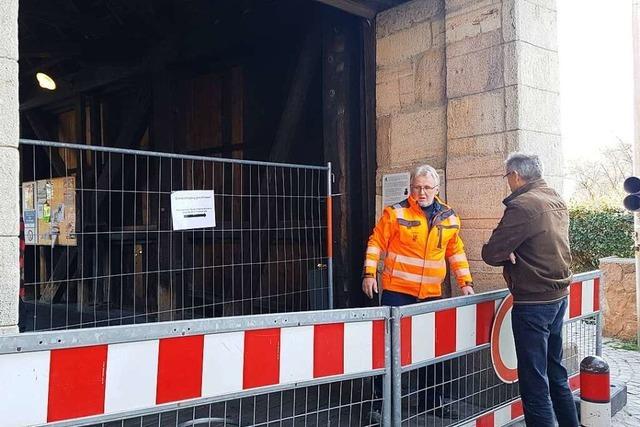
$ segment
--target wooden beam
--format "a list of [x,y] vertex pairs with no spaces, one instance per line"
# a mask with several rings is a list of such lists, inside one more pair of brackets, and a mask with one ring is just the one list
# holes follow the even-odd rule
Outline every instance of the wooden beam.
[[[43,112],[33,110],[31,111],[25,112],[25,117],[33,130],[36,137],[41,140],[50,141],[56,140],[50,127],[49,121]],[[52,169],[56,176],[66,176],[66,166],[64,162],[61,158],[58,150],[54,148],[44,150],[49,158],[52,168]]]
[[369,19],[373,19],[378,11],[367,4],[361,1],[353,0],[315,0],[321,3],[334,7],[354,15],[362,17]]

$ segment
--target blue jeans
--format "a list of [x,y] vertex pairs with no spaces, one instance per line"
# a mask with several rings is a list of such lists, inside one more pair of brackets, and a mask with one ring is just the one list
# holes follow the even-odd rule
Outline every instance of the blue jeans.
[[579,427],[573,396],[568,384],[567,371],[561,364],[563,351],[562,336],[563,317],[567,308],[567,299],[565,298],[557,302],[545,304],[514,304],[511,315],[512,327],[518,361],[519,386],[524,409],[526,426],[545,427],[554,427],[554,415],[560,427]]

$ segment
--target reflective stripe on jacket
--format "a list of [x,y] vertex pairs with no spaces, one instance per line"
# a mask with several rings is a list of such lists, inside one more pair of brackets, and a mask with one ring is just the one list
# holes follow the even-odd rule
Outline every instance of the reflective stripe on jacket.
[[375,277],[377,264],[382,254],[386,254],[382,279],[382,289],[413,295],[420,299],[442,295],[441,284],[446,275],[446,261],[448,261],[459,286],[472,282],[469,266],[462,241],[459,235],[460,221],[453,210],[436,198],[440,206],[429,225],[424,212],[414,199],[410,197],[401,203],[385,208],[382,216],[369,239],[364,264],[364,275]]

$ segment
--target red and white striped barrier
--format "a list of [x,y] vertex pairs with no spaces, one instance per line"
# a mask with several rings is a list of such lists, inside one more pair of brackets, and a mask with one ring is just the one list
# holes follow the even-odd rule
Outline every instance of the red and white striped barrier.
[[327,377],[363,373],[385,368],[385,320],[364,321],[252,330],[156,339],[144,341],[109,344],[0,355],[0,412],[3,426],[21,426],[131,411],[179,401],[219,396],[256,388],[309,381]]
[[411,316],[403,317],[401,321],[401,367],[430,360],[442,356],[470,349],[480,345],[489,343],[492,325],[496,310],[502,300],[490,301]]
[[[522,401],[518,399],[506,405],[484,414],[474,420],[461,425],[461,427],[502,427],[519,420],[523,419],[524,415]],[[573,392],[577,391],[580,387],[580,378],[578,374],[569,378],[569,385]]]
[[[492,326],[495,314],[503,299],[497,299],[476,304],[447,308],[431,312],[402,317],[400,326],[401,356],[401,366],[406,366],[431,360],[435,358],[465,351],[490,342]],[[571,283],[565,321],[599,311],[599,278]]]
[[568,307],[565,314],[565,320],[587,315],[600,310],[600,302],[599,298],[600,286],[600,279],[597,277],[592,279],[575,282],[570,285],[570,293],[568,301]]

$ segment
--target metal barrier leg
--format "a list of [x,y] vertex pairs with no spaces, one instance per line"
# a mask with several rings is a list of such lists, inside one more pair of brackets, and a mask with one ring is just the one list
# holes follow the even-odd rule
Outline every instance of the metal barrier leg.
[[[392,406],[391,400],[392,394],[392,374],[393,370],[388,368],[383,381],[383,409],[382,413],[383,417],[382,422],[383,427],[392,426],[391,420],[393,415],[391,414]],[[392,358],[392,343],[391,336],[389,333],[385,342],[385,366],[389,367],[395,358]],[[392,323],[391,319],[385,319],[385,328],[389,328],[392,327]]]
[[597,314],[596,319],[596,355],[601,357],[602,355],[602,311],[601,311]]
[[391,325],[391,342],[392,366],[391,373],[392,377],[391,390],[391,396],[392,424],[394,426],[400,426],[402,421],[401,406],[401,363],[400,330],[400,318],[398,308],[392,308]]

